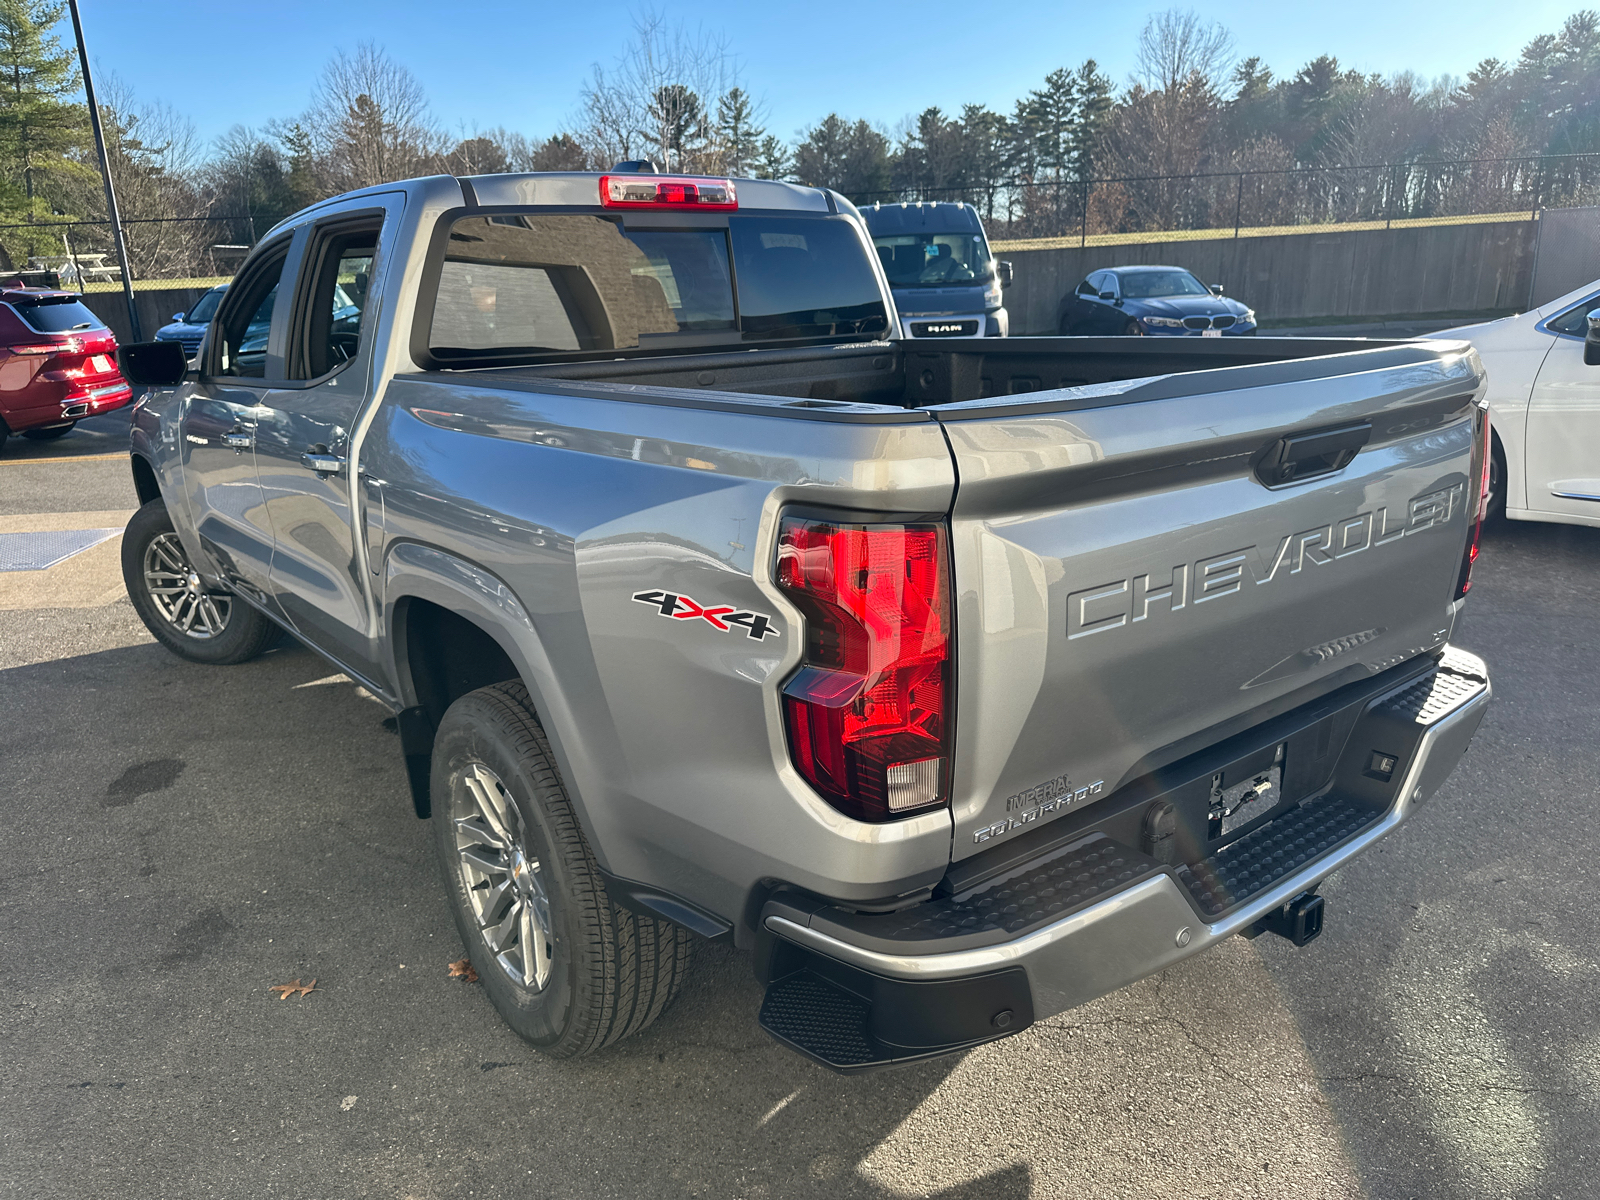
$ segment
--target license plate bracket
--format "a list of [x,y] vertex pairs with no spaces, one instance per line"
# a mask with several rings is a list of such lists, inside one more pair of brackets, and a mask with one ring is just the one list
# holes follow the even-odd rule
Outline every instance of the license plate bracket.
[[1269,766],[1241,772],[1233,768],[1213,774],[1208,819],[1208,836],[1212,841],[1229,837],[1280,806],[1284,800],[1283,776],[1286,757],[1286,743],[1280,743],[1276,748]]

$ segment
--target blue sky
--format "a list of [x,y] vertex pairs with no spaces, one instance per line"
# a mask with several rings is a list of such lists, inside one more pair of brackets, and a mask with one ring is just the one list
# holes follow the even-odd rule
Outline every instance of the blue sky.
[[[273,0],[244,6],[205,0],[80,0],[94,69],[119,73],[143,100],[164,100],[192,120],[206,141],[235,124],[257,125],[304,109],[314,80],[333,49],[372,39],[419,76],[439,120],[453,130],[503,126],[535,136],[555,132],[576,112],[580,87],[594,62],[610,63],[627,40],[638,2],[500,3],[490,0]],[[1171,4],[1141,0],[1102,0],[1093,4],[1013,0],[1000,4],[926,0],[882,5],[770,0],[738,6],[657,2],[656,12],[727,37],[746,87],[765,104],[768,128],[786,139],[833,109],[892,129],[902,116],[936,104],[950,113],[974,101],[1005,111],[1052,69],[1094,56],[1121,86],[1132,68],[1137,34],[1147,17]],[[1239,56],[1259,55],[1281,76],[1324,51],[1363,71],[1462,75],[1484,56],[1513,60],[1530,37],[1555,30],[1581,3],[1540,0],[1341,0],[1318,3],[1237,0],[1192,6],[1232,30]]]

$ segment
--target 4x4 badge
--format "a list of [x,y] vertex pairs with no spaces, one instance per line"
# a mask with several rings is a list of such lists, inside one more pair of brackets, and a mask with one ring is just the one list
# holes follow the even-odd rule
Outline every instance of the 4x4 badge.
[[760,641],[767,636],[781,634],[768,614],[736,609],[731,606],[705,606],[688,596],[659,590],[633,593],[633,601],[654,606],[662,617],[680,620],[703,619],[719,631],[728,632],[734,625],[744,628],[749,638]]

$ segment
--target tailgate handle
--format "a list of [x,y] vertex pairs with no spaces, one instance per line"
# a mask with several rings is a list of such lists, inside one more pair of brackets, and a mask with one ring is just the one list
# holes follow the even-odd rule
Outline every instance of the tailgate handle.
[[1257,459],[1256,476],[1267,487],[1274,487],[1334,473],[1346,467],[1370,438],[1372,427],[1370,421],[1281,438],[1267,446]]

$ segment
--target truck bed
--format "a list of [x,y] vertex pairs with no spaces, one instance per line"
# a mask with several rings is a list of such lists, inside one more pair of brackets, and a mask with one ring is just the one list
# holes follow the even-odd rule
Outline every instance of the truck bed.
[[[776,482],[765,458],[721,453],[732,445],[797,453],[782,474],[811,489],[824,480],[843,506],[937,512],[949,519],[958,631],[952,855],[958,861],[1040,817],[1093,802],[1241,727],[1446,644],[1453,619],[1452,596],[1469,519],[1474,402],[1482,380],[1465,344],[1312,339],[1027,338],[933,349],[901,343],[480,369],[396,379],[406,397],[417,379],[434,425],[581,452]],[[834,430],[939,425],[954,473],[936,508],[903,490],[860,501],[841,460],[824,469],[803,448],[831,444],[823,429],[785,432],[771,418],[827,422]],[[1279,486],[1262,475],[1264,461],[1298,439],[1332,430],[1351,435],[1353,462]],[[694,438],[660,438],[661,429],[688,429],[671,407],[701,409]],[[573,401],[620,401],[597,410],[574,420]]]
[[[1152,383],[1123,395],[1127,401],[1168,394],[1253,386],[1429,361],[1447,344],[1324,338],[1274,338],[1160,339],[1044,337],[1007,339],[930,348],[925,344],[883,343],[654,357],[621,357],[600,361],[568,361],[434,373],[458,383],[543,389],[556,381],[626,385],[658,392],[656,402],[698,404],[706,391],[819,402],[785,408],[827,411],[830,420],[849,415],[845,406],[875,405],[914,409],[1005,398],[1010,412],[1029,404],[1056,410],[1105,403],[1101,396],[1049,396],[1037,394],[1148,378]],[[1201,382],[1193,373],[1250,368],[1248,382],[1230,376]],[[1151,385],[1177,375],[1187,376],[1180,384],[1158,387]],[[1325,361],[1334,355],[1361,355],[1336,363]]]

